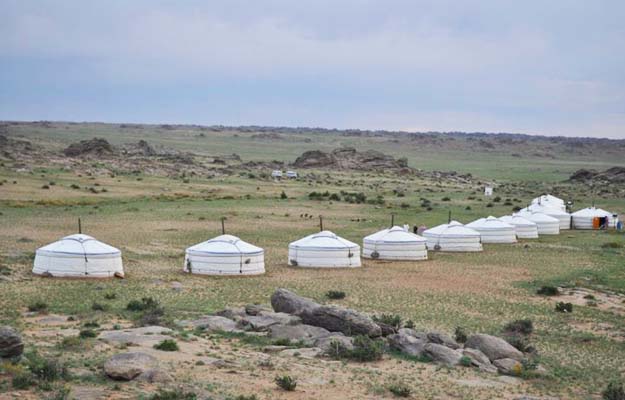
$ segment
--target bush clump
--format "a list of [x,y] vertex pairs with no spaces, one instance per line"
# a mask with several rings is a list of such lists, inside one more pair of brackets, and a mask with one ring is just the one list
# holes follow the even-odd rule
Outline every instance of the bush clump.
[[384,350],[384,345],[382,341],[378,339],[373,339],[367,336],[361,335],[354,337],[352,350],[348,348],[338,341],[332,343],[332,349],[329,353],[330,356],[336,359],[347,359],[362,362],[376,361],[382,358]]
[[569,302],[570,303],[561,302],[557,302],[555,308],[556,311],[558,312],[569,313],[573,312],[573,304]]
[[556,296],[560,294],[559,289],[553,286],[546,285],[539,288],[536,293],[539,295],[548,296]]
[[277,386],[286,391],[294,391],[297,386],[297,380],[288,375],[283,375],[285,376],[279,376],[275,377],[275,382]]
[[155,349],[163,351],[178,351],[179,347],[176,341],[172,339],[166,339],[155,345],[154,346]]
[[618,382],[610,382],[607,387],[602,393],[602,398],[605,400],[625,400],[625,390],[622,383]]
[[84,329],[80,331],[79,336],[79,337],[84,339],[87,338],[93,338],[97,337],[97,333],[94,330],[90,329]]
[[382,315],[372,317],[374,318],[372,319],[376,322],[391,326],[397,329],[401,328],[402,324],[402,317],[398,315],[394,314],[380,314]]
[[187,392],[181,389],[177,389],[171,390],[160,389],[158,392],[149,397],[150,400],[195,400],[198,398],[196,393],[191,392]]
[[343,299],[346,297],[346,293],[344,291],[332,290],[328,290],[330,291],[326,292],[326,297],[330,299],[334,299],[338,300],[339,299]]
[[509,334],[513,334],[528,335],[532,334],[533,330],[533,324],[532,320],[528,319],[520,319],[507,323],[504,327],[504,333]]
[[393,384],[388,386],[388,390],[394,395],[397,397],[400,397],[405,398],[410,397],[412,390],[407,386],[400,384]]
[[34,302],[29,304],[28,307],[28,311],[33,312],[46,312],[48,309],[48,304],[42,301],[36,301]]
[[454,334],[454,335],[456,342],[460,343],[464,343],[467,341],[468,337],[467,333],[463,327],[456,327]]
[[622,243],[614,242],[608,242],[601,245],[601,247],[605,249],[618,249],[623,247],[623,245]]

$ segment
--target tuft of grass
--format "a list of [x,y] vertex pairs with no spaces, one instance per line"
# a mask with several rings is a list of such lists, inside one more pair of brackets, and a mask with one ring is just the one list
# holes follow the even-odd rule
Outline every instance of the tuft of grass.
[[80,331],[79,336],[79,337],[84,339],[87,338],[93,338],[97,337],[98,333],[91,329],[84,329]]
[[618,249],[623,248],[623,244],[618,242],[606,242],[608,243],[603,243],[601,246],[601,248],[606,249]]
[[172,339],[166,339],[155,345],[154,346],[155,349],[163,351],[178,351],[179,347],[176,341]]
[[559,290],[555,287],[546,285],[548,286],[543,286],[539,288],[536,292],[538,295],[549,296],[556,296],[560,294]]
[[402,384],[392,384],[388,386],[388,390],[394,395],[398,397],[406,398],[411,396],[412,391],[409,387]]
[[11,382],[12,387],[17,390],[27,390],[36,385],[36,381],[34,377],[30,373],[26,371],[22,371],[13,375]]
[[93,302],[91,307],[93,311],[105,311],[107,310],[107,306],[96,302]]
[[158,392],[149,397],[150,400],[195,400],[199,397],[193,392],[188,392],[181,389],[165,390],[167,389],[160,389]]
[[284,376],[279,376],[275,377],[275,382],[277,386],[286,391],[293,391],[297,388],[297,383],[296,379],[288,375],[282,375]]
[[521,334],[522,335],[528,335],[532,334],[533,330],[533,324],[532,320],[528,319],[521,319],[513,321],[506,324],[503,329],[504,333],[511,335]]
[[468,337],[467,333],[463,327],[456,327],[454,334],[454,335],[456,342],[460,343],[464,343],[467,341]]
[[361,335],[354,337],[353,349],[349,349],[339,342],[332,342],[332,351],[328,354],[335,359],[345,359],[363,362],[376,361],[382,358],[384,351],[384,345],[382,341],[378,339],[373,339],[367,336]]
[[326,292],[326,297],[330,299],[343,299],[346,297],[346,293],[344,291],[332,290],[328,290],[330,291]]
[[570,303],[561,302],[557,302],[555,306],[555,310],[558,312],[568,313],[572,313],[573,311],[573,304],[569,302]]
[[373,318],[375,322],[377,322],[385,324],[393,327],[397,329],[401,328],[402,324],[402,317],[398,315],[394,314],[380,314],[382,315],[374,316]]
[[36,312],[43,313],[48,311],[48,304],[42,301],[36,301],[34,302],[29,304],[27,309],[31,312]]
[[602,398],[605,400],[625,400],[625,390],[623,386],[623,383],[619,382],[610,382],[606,388],[602,393]]

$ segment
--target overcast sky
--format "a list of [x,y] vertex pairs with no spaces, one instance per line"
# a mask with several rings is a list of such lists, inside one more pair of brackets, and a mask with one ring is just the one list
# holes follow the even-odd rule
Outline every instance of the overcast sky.
[[425,131],[478,131],[625,138],[625,1],[621,0],[481,0],[378,0],[191,1],[119,0],[0,0],[0,120],[51,120],[300,126]]

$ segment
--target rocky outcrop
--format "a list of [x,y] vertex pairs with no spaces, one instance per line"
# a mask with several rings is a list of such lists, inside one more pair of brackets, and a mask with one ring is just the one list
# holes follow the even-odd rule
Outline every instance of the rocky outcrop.
[[285,313],[262,312],[257,315],[247,315],[239,319],[237,323],[238,327],[244,330],[250,330],[259,332],[262,331],[268,331],[271,326],[280,324],[287,325],[295,325],[301,323],[302,321],[299,317]]
[[303,324],[297,325],[274,325],[269,328],[269,337],[276,339],[285,339],[291,342],[301,342],[313,344],[318,339],[330,336],[331,332],[323,328],[315,326]]
[[229,332],[238,331],[237,327],[237,323],[231,319],[225,317],[219,316],[207,316],[196,320],[188,321],[181,321],[179,324],[183,326],[190,326],[194,328],[203,330],[207,332]]
[[459,364],[462,357],[462,353],[458,351],[443,345],[434,343],[429,343],[425,345],[423,352],[426,356],[430,358],[433,362],[449,366],[454,366]]
[[171,334],[172,330],[168,328],[157,326],[149,326],[145,327],[120,330],[115,330],[103,331],[99,334],[98,339],[111,343],[115,343],[125,345],[133,344],[154,343],[170,338],[169,334]]
[[499,372],[506,375],[510,375],[514,376],[519,375],[522,371],[522,364],[517,360],[509,358],[503,358],[494,361],[493,363]]
[[349,336],[358,335],[365,335],[371,337],[377,337],[382,335],[382,330],[369,316],[353,310],[336,306],[322,306],[305,310],[300,314],[304,323],[325,328],[330,331],[341,332]]
[[274,311],[292,314],[296,315],[300,315],[303,311],[320,307],[320,305],[311,299],[299,296],[287,289],[279,288],[271,295],[271,304],[274,310]]
[[21,336],[15,329],[9,326],[0,326],[0,358],[7,358],[18,357],[23,353],[24,347]]
[[625,183],[625,167],[613,167],[604,171],[600,171],[583,169],[578,170],[570,176],[569,181],[574,182],[578,182],[591,184],[598,184],[602,183],[611,184]]
[[157,359],[154,357],[148,354],[140,352],[128,352],[114,355],[105,362],[104,367],[105,374],[112,379],[129,381],[134,379],[145,372],[153,369],[157,367]]
[[77,157],[85,155],[91,155],[100,156],[108,154],[113,154],[114,152],[113,148],[108,141],[102,138],[94,138],[89,140],[84,140],[77,143],[73,143],[64,150],[64,154],[69,157]]
[[388,341],[390,348],[400,352],[414,357],[418,357],[422,356],[425,347],[427,343],[425,340],[417,338],[417,337],[410,335],[405,332],[400,332],[393,335],[388,336]]
[[471,348],[479,350],[487,356],[491,362],[497,360],[507,358],[513,359],[519,361],[523,359],[523,353],[522,353],[503,339],[494,336],[483,334],[477,334],[469,337],[465,344],[465,348]]
[[457,349],[460,347],[457,342],[449,336],[443,333],[439,332],[428,332],[427,337],[428,341],[432,343],[443,345],[452,349]]
[[315,347],[322,349],[326,354],[331,353],[335,353],[340,349],[352,350],[354,346],[353,345],[353,338],[340,334],[334,333],[329,336],[318,338],[314,343]]
[[361,152],[351,147],[334,149],[330,154],[319,150],[306,151],[293,162],[294,167],[303,168],[329,168],[345,170],[362,170],[366,171],[379,170],[395,170],[407,168],[407,163],[405,159],[398,159],[375,150],[368,150]]

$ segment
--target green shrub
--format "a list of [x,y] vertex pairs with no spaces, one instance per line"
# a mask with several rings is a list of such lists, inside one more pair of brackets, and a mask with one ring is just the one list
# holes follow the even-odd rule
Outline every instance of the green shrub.
[[28,310],[31,312],[46,312],[48,309],[48,304],[42,301],[36,301],[28,305]]
[[610,382],[607,387],[602,393],[602,398],[605,400],[625,400],[625,390],[623,386],[623,383],[619,382]]
[[231,400],[258,400],[258,397],[254,394],[250,395],[238,395]]
[[466,356],[462,356],[460,360],[460,365],[467,367],[469,367],[472,365],[472,361],[470,357]]
[[515,334],[528,335],[532,334],[533,330],[533,324],[532,320],[528,319],[521,319],[517,320],[507,323],[504,327],[504,332],[508,334]]
[[326,293],[326,297],[330,299],[343,299],[346,297],[346,293],[344,291],[330,290],[327,292]]
[[404,327],[409,329],[413,329],[415,328],[415,324],[412,320],[408,320],[404,323]]
[[282,191],[280,197],[280,198],[284,200],[284,199],[288,199],[288,197],[286,193],[284,192],[286,191]]
[[152,309],[159,308],[161,304],[156,300],[150,297],[145,297],[140,300],[133,300],[128,303],[126,309],[132,311],[144,311]]
[[93,338],[97,337],[98,334],[93,330],[91,329],[84,329],[80,331],[79,336],[81,338]]
[[404,385],[400,384],[393,384],[388,386],[388,390],[394,395],[397,397],[401,397],[405,398],[410,397],[412,390],[408,387]]
[[50,382],[61,379],[66,379],[68,376],[68,372],[65,366],[57,359],[47,359],[35,353],[32,353],[27,356],[27,366],[33,375],[40,380]]
[[468,336],[464,328],[460,327],[456,327],[454,334],[456,342],[460,343],[464,343],[467,341],[468,337]]
[[108,300],[112,300],[116,299],[117,295],[114,293],[106,293],[104,296],[105,299]]
[[360,335],[354,337],[353,344],[353,349],[348,349],[339,344],[337,351],[338,358],[343,358],[361,362],[377,361],[382,358],[384,350],[384,345],[382,341],[378,339],[373,339],[367,336]]
[[96,321],[89,321],[87,322],[86,322],[82,325],[86,328],[99,328],[100,326],[100,324]]
[[608,242],[601,245],[601,247],[605,249],[618,249],[623,247],[623,244],[618,242]]
[[373,318],[375,322],[382,323],[393,327],[397,329],[401,328],[402,324],[402,317],[398,315],[392,314],[382,314],[378,316],[374,316]]
[[178,346],[176,341],[172,339],[166,339],[155,345],[154,344],[154,348],[163,351],[177,351],[179,350],[179,346]]
[[288,375],[283,375],[285,376],[279,376],[275,377],[275,382],[277,386],[286,391],[294,391],[297,385],[297,380]]
[[93,311],[105,311],[107,308],[107,306],[96,302],[93,302],[91,307]]
[[451,198],[449,197],[443,197],[441,200],[441,201],[445,201],[446,202],[451,201]]
[[559,290],[555,287],[546,285],[548,286],[543,286],[538,289],[536,293],[540,295],[547,296],[556,296],[560,294]]
[[573,310],[573,303],[557,302],[555,308],[556,312],[571,313]]
[[12,387],[17,390],[25,390],[29,389],[36,384],[34,377],[29,373],[25,371],[21,371],[13,375],[11,382]]
[[150,397],[148,398],[151,400],[195,400],[198,398],[196,393],[191,392],[187,392],[181,389],[177,389],[169,390],[161,389]]

